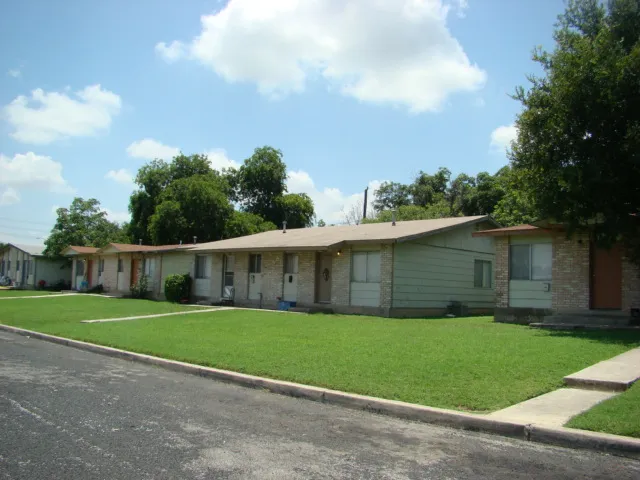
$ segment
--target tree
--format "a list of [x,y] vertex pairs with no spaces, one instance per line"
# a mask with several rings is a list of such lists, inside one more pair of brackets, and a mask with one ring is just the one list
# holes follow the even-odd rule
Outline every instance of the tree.
[[277,226],[271,222],[266,221],[260,216],[246,212],[234,211],[231,215],[225,226],[224,235],[225,238],[232,238],[259,233],[276,229]]
[[237,180],[238,196],[245,211],[261,216],[265,219],[276,223],[283,216],[277,201],[286,191],[286,181],[287,177],[286,166],[282,159],[282,152],[272,147],[265,146],[255,149],[251,157],[246,159],[237,172]]
[[86,200],[77,196],[72,202],[69,208],[58,208],[56,212],[57,218],[51,233],[45,242],[45,254],[49,256],[58,256],[64,248],[70,245],[83,246],[91,246],[100,248],[112,242],[128,243],[129,239],[124,229],[116,223],[109,221],[106,217],[106,212],[100,209],[100,202],[93,198]]
[[[207,157],[203,155],[185,155],[181,153],[168,162],[161,160],[154,160],[140,168],[136,177],[136,182],[139,188],[130,197],[129,208],[132,218],[129,228],[130,236],[135,239],[140,239],[145,243],[177,243],[172,240],[191,240],[193,236],[198,236],[199,240],[204,241],[221,238],[224,229],[224,225],[230,214],[229,197],[233,197],[227,176],[213,170]],[[160,204],[166,201],[178,202],[180,208],[176,211],[176,204],[171,204],[158,211]],[[176,214],[180,212],[181,218],[170,218],[166,215],[171,211]],[[170,232],[166,229],[173,225],[177,229]]]
[[302,193],[300,194],[288,194],[280,196],[276,201],[278,216],[276,219],[277,225],[281,225],[283,221],[287,221],[288,228],[303,228],[312,226],[315,219],[314,207],[313,202],[307,194]]
[[194,235],[202,242],[218,240],[223,238],[227,220],[231,217],[233,210],[225,191],[225,184],[221,177],[210,172],[206,174],[196,174],[173,181],[160,196],[160,201],[149,221],[149,234],[154,244],[176,244],[179,240],[190,241]]
[[451,176],[451,172],[446,168],[440,167],[434,176],[421,171],[409,188],[413,199],[413,204],[424,207],[437,202],[444,198]]
[[373,205],[375,211],[377,212],[385,210],[394,209],[398,208],[398,207],[411,204],[411,188],[407,185],[395,182],[383,182],[376,191],[375,198]]
[[324,227],[326,226],[326,222],[322,219],[321,219],[317,222],[317,226],[320,227]]
[[363,207],[364,205],[363,200],[357,200],[355,203],[348,207],[343,207],[343,215],[345,223],[349,225],[358,225],[363,222]]
[[629,242],[638,237],[637,215],[640,202],[640,98],[640,10],[638,0],[610,0],[606,6],[595,0],[570,0],[564,14],[560,16],[554,36],[556,46],[552,53],[537,49],[532,58],[543,68],[544,76],[529,78],[531,85],[527,92],[522,86],[516,89],[515,98],[523,104],[523,110],[517,118],[518,136],[510,155],[512,167],[522,180],[525,202],[530,200],[536,216],[553,219],[566,224],[570,233],[580,226],[595,221],[596,236],[604,245],[613,242],[620,235]]

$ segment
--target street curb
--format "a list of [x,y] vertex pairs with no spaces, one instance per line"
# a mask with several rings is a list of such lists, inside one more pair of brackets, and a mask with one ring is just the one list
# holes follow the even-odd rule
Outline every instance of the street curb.
[[0,330],[108,356],[161,367],[175,372],[186,373],[255,389],[264,389],[274,393],[345,407],[350,409],[367,411],[398,418],[432,424],[464,430],[488,433],[540,443],[562,446],[577,449],[588,449],[640,459],[640,439],[565,428],[553,428],[494,420],[478,414],[473,414],[354,394],[290,382],[271,379],[177,361],[56,336],[0,324]]

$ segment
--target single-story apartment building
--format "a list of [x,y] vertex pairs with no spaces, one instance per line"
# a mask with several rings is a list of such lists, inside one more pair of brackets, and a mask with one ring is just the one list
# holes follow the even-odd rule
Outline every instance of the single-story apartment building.
[[563,225],[545,221],[530,225],[524,225],[473,232],[474,238],[492,238],[495,242],[495,284],[496,306],[494,315],[496,321],[527,324],[535,322],[552,321],[554,317],[560,319],[569,315],[597,319],[597,314],[630,316],[631,309],[640,307],[640,270],[631,261],[622,245],[616,244],[611,249],[600,248],[594,243],[590,229],[585,228],[569,237]]
[[[177,272],[172,271],[173,266],[170,258],[165,261],[164,256],[191,247],[180,245],[172,245],[154,246],[135,244],[111,243],[102,248],[78,246],[69,246],[61,254],[72,259],[72,288],[76,290],[93,288],[98,285],[102,285],[105,292],[116,294],[129,294],[131,286],[136,283],[142,273],[148,277],[148,289],[150,298],[159,298],[164,289],[161,279],[166,278],[168,272],[175,273],[186,273],[191,270],[192,255],[185,257],[189,264],[185,270],[178,261]],[[163,263],[168,265],[163,275]]]
[[71,280],[71,269],[66,260],[52,259],[44,255],[45,245],[31,245],[8,243],[0,252],[0,276],[9,277],[17,288],[36,288],[42,280],[46,286],[61,284],[69,284]]
[[472,233],[499,227],[489,215],[424,220],[279,230],[230,239],[193,245],[186,251],[173,254],[171,273],[181,273],[189,267],[194,280],[192,293],[196,300],[219,302],[225,287],[233,287],[235,305],[276,308],[280,301],[294,302],[297,307],[328,309],[336,312],[399,316],[441,315],[451,306],[461,306],[470,313],[492,313],[495,301],[493,266],[495,259],[494,240],[490,237],[473,237]]

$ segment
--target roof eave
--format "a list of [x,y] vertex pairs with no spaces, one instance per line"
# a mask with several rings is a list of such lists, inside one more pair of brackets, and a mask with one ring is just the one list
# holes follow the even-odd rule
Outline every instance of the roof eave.
[[457,224],[444,227],[426,232],[406,236],[402,237],[398,237],[394,242],[402,243],[442,233],[456,229],[465,226],[473,225],[479,223],[487,221],[498,227],[502,226],[497,222],[490,216],[486,215],[476,219],[463,222]]

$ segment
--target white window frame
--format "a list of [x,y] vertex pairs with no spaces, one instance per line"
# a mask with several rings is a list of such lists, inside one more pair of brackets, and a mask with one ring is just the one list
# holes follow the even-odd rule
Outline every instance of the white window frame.
[[[374,283],[378,284],[381,283],[381,251],[360,251],[358,252],[353,252],[352,255],[351,264],[350,281],[353,283]],[[364,256],[365,260],[364,266],[365,270],[364,275],[365,281],[356,280],[354,273],[355,273],[355,258]],[[374,277],[374,272],[370,272],[370,268],[369,258],[378,256],[378,261],[379,265],[378,270],[378,277],[376,280]]]
[[[474,259],[474,288],[479,288],[488,289],[492,288],[492,278],[493,274],[492,267],[492,263],[490,260],[480,259]],[[481,280],[479,285],[477,279],[477,271],[479,267],[481,270]],[[487,268],[488,270],[488,276],[487,273]]]
[[284,274],[299,274],[299,254],[293,254],[287,253],[284,257]]
[[[539,276],[534,278],[534,267],[533,263],[534,259],[534,251],[535,247],[543,247],[551,249],[550,254],[551,254],[550,261],[552,262],[553,255],[551,243],[533,243],[529,244],[513,244],[509,245],[509,280],[524,281],[535,281],[548,282],[552,280],[552,271],[550,271],[548,276]],[[528,247],[529,261],[529,265],[528,278],[513,278],[512,259],[512,251],[513,247]],[[552,263],[550,263],[550,264],[552,268]]]
[[249,274],[262,274],[262,254],[258,253],[259,254],[249,254]]
[[[210,277],[208,270],[209,270],[210,260],[210,255],[196,255],[195,276],[196,279],[209,279]],[[200,266],[201,260],[204,265]]]

